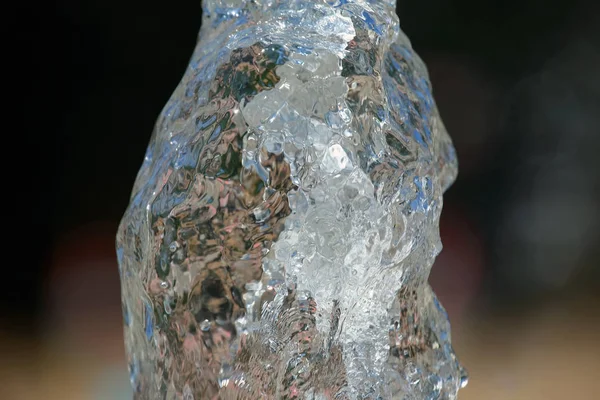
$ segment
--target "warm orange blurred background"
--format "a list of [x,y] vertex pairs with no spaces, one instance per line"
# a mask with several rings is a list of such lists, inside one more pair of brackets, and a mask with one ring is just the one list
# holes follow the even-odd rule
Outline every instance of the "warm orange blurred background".
[[[444,250],[433,268],[431,282],[450,315],[456,351],[471,374],[469,386],[460,393],[460,400],[594,400],[600,398],[600,92],[600,11],[597,4],[580,0],[545,2],[533,0],[427,0],[400,1],[398,7],[402,26],[429,67],[439,110],[454,140],[460,161],[459,179],[446,195],[441,227]],[[48,399],[131,399],[122,339],[120,293],[113,239],[157,115],[180,79],[192,51],[200,21],[200,0],[150,1],[133,0],[128,2],[59,0],[53,9],[51,3],[26,11],[29,21],[21,26],[27,54],[20,65],[28,69],[23,104],[30,104],[23,122],[37,146],[31,192],[15,212],[24,231],[5,249],[17,258],[6,263],[0,305],[0,398],[9,400]]]

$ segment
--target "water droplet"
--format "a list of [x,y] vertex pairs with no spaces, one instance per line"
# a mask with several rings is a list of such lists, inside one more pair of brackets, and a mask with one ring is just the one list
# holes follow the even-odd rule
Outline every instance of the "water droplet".
[[467,373],[466,369],[465,369],[461,367],[461,373],[460,384],[460,388],[464,388],[467,386],[469,379],[468,373]]
[[210,330],[210,328],[211,324],[209,320],[205,319],[205,320],[201,322],[200,327],[201,330],[205,332]]
[[161,281],[159,285],[161,287],[159,288],[165,289],[169,288],[170,285],[169,284],[167,281]]
[[179,244],[176,240],[169,245],[169,251],[173,253],[176,252],[179,247]]

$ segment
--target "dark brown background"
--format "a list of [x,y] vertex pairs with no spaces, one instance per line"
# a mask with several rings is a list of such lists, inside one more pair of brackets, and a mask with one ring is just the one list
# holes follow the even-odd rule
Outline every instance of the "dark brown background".
[[[459,179],[447,194],[441,228],[445,249],[432,272],[432,283],[450,312],[457,350],[471,372],[472,383],[460,399],[592,399],[600,367],[591,356],[600,352],[597,342],[598,316],[600,209],[600,9],[593,1],[571,0],[430,0],[398,2],[401,24],[428,65],[441,114],[455,142],[460,162]],[[17,144],[6,145],[7,160],[17,157],[6,171],[7,214],[17,220],[6,224],[4,282],[0,297],[0,351],[0,370],[14,398],[127,398],[125,365],[121,345],[118,275],[113,247],[114,235],[157,116],[181,77],[195,44],[201,16],[200,0],[60,1],[56,4],[22,4],[18,20],[6,37],[20,52],[6,63],[15,74],[6,75],[18,87],[5,96],[19,109],[4,116],[16,125],[5,133]],[[41,383],[30,384],[32,375]]]

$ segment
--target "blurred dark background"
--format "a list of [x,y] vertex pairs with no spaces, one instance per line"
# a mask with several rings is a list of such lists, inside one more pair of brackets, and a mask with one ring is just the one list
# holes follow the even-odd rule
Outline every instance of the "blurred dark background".
[[[444,249],[432,271],[431,282],[450,313],[457,352],[471,373],[471,382],[460,399],[592,399],[599,394],[600,267],[600,7],[592,0],[450,0],[398,1],[401,24],[429,68],[435,96],[443,118],[457,148],[460,164],[459,179],[446,195],[441,227]],[[27,177],[12,188],[25,199],[12,207],[21,231],[8,238],[6,250],[16,261],[7,261],[0,299],[0,380],[8,399],[130,399],[121,335],[120,295],[113,239],[156,118],[180,79],[194,47],[201,20],[201,0],[60,1],[23,7],[27,19],[12,33],[24,55],[9,64],[25,77],[16,79],[23,114],[12,134],[29,156],[20,160]]]

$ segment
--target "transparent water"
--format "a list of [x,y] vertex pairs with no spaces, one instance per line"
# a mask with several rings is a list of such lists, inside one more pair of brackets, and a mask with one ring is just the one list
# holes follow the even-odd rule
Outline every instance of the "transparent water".
[[122,284],[125,338],[135,399],[453,399],[467,379],[452,350],[447,315],[426,281],[441,246],[438,227],[443,193],[456,177],[457,164],[453,146],[436,109],[426,69],[400,28],[393,1],[366,1],[222,0],[205,2],[200,38],[185,75],[159,117],[118,234],[118,254]]

